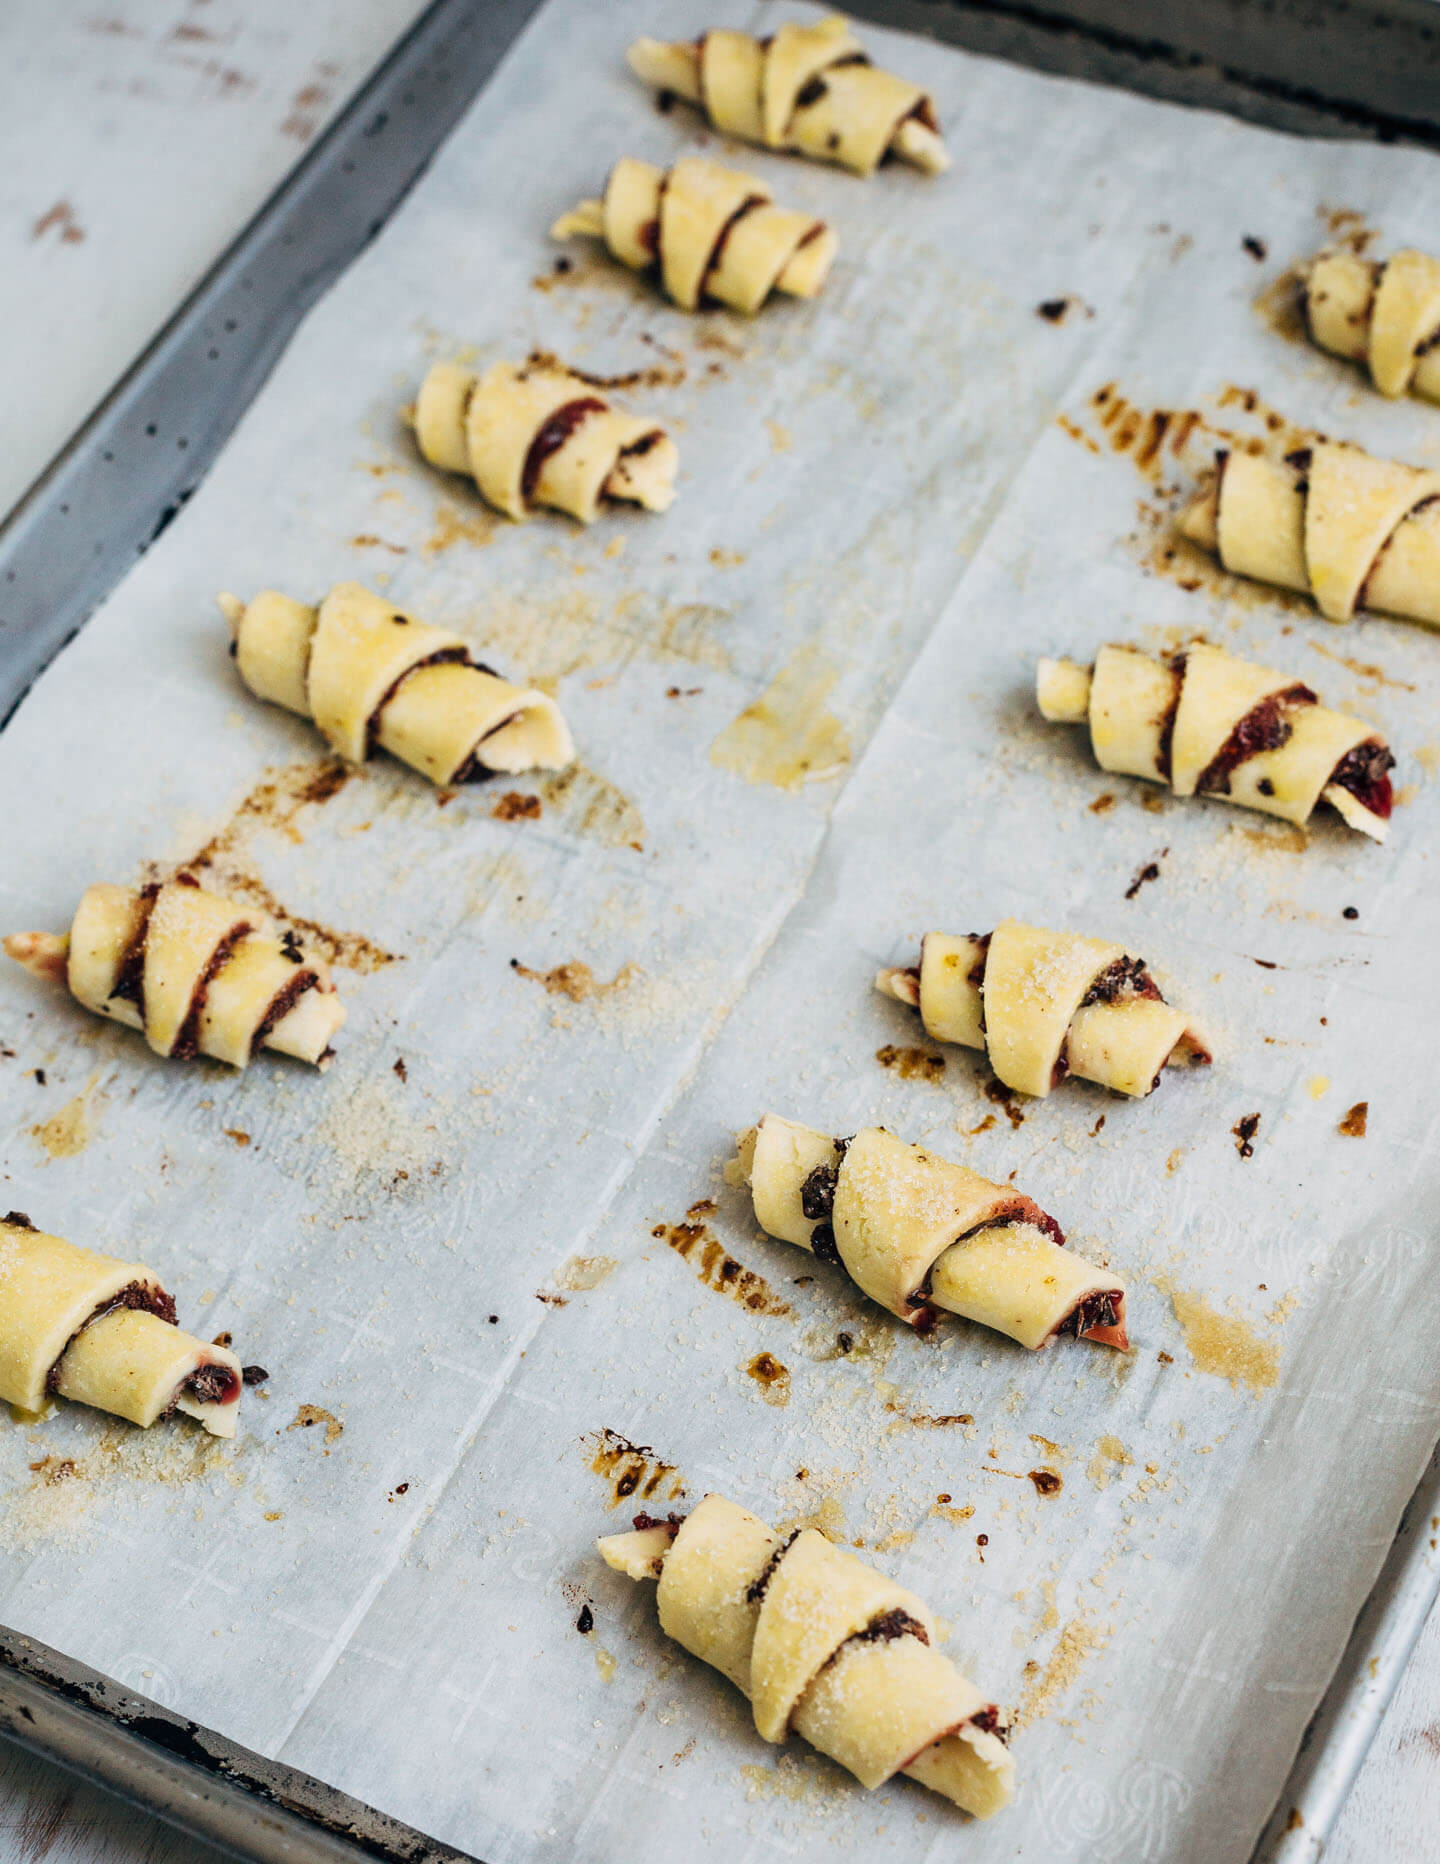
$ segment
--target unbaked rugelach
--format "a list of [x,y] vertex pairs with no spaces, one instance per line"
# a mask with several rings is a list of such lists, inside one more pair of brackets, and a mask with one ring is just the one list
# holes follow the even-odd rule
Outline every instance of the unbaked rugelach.
[[52,1394],[83,1403],[147,1427],[177,1410],[193,1417],[216,1437],[233,1438],[245,1373],[233,1351],[186,1334],[176,1325],[175,1301],[147,1268],[98,1253],[40,1231],[21,1213],[13,1211],[0,1220],[0,1398],[27,1412],[39,1412]]
[[415,407],[415,434],[423,458],[437,468],[470,476],[487,502],[514,520],[524,519],[537,506],[552,507],[588,525],[599,516],[604,502],[627,502],[661,513],[673,502],[678,453],[675,444],[656,421],[615,410],[599,387],[549,357],[536,355],[523,364],[497,363],[482,375],[457,363],[435,363],[424,378]]
[[1303,682],[1235,657],[1199,641],[1166,660],[1121,645],[1102,646],[1092,668],[1064,659],[1040,659],[1035,687],[1040,712],[1050,722],[1088,724],[1093,752],[1101,769],[1169,785],[1178,796],[1210,795],[1303,826],[1321,800],[1333,807],[1350,827],[1383,842],[1392,811],[1392,755],[1378,731],[1361,721],[1323,707]]
[[936,1041],[955,1043],[985,1051],[996,1076],[1006,1087],[1041,1098],[1069,1074],[1134,1098],[1150,1094],[1167,1065],[1208,1064],[1212,1058],[1208,1039],[1191,1019],[1166,1003],[1145,962],[1117,943],[1062,931],[1044,930],[1009,918],[987,935],[925,934],[919,966],[882,969],[875,978],[878,990],[918,1010],[926,1033]]
[[1125,1287],[1120,1278],[1067,1250],[1061,1227],[1029,1197],[874,1127],[843,1140],[769,1113],[739,1140],[737,1174],[750,1188],[757,1220],[767,1233],[842,1266],[863,1293],[921,1332],[931,1330],[945,1310],[999,1331],[1032,1351],[1067,1333],[1126,1350]]
[[5,953],[35,975],[65,985],[86,1008],[142,1031],[149,1046],[160,1056],[182,1059],[202,1055],[243,1068],[261,1046],[324,1068],[332,1058],[331,1041],[346,1017],[325,961],[303,947],[293,932],[279,933],[265,914],[202,889],[183,874],[168,883],[135,889],[105,884],[90,887],[82,897],[68,934],[16,933],[3,939]]
[[663,95],[680,97],[703,108],[715,128],[738,139],[840,165],[869,176],[889,152],[930,174],[949,168],[933,100],[923,87],[871,65],[846,18],[834,13],[808,26],[787,22],[766,39],[736,30],[710,30],[694,41],[667,42],[642,37],[629,48],[628,63],[640,79]]
[[836,236],[826,223],[809,214],[776,207],[764,180],[699,157],[683,157],[668,171],[631,157],[620,160],[610,172],[603,199],[584,201],[552,225],[551,236],[562,241],[579,235],[602,240],[615,260],[637,271],[655,271],[665,292],[680,308],[693,311],[709,301],[752,315],[774,291],[805,299],[817,295],[838,251]]
[[275,591],[264,591],[247,602],[225,593],[217,599],[232,631],[237,669],[254,694],[313,720],[335,753],[350,763],[362,763],[376,744],[439,785],[453,785],[499,773],[565,768],[575,756],[571,734],[554,700],[543,692],[514,685],[474,659],[462,637],[421,622],[360,585],[343,582],[313,608]]
[[1278,460],[1238,450],[1219,453],[1214,475],[1180,519],[1181,534],[1217,555],[1226,571],[1310,595],[1327,619],[1346,622],[1360,607],[1440,626],[1440,473],[1378,458],[1355,446],[1318,439]]
[[1377,263],[1342,250],[1324,251],[1302,270],[1305,315],[1310,336],[1318,346],[1338,356],[1366,364],[1375,387],[1386,396],[1399,397],[1408,393],[1440,402],[1440,258],[1406,248]]
[[999,1711],[938,1648],[940,1634],[934,1617],[918,1597],[808,1527],[784,1538],[754,1515],[717,1494],[708,1494],[687,1517],[652,1524],[643,1515],[635,1531],[600,1538],[597,1547],[609,1567],[635,1580],[657,1578],[660,1628],[691,1653],[719,1670],[751,1701],[757,1731],[768,1743],[782,1743],[792,1731],[852,1773],[870,1791],[902,1772],[982,1820],[1004,1809],[1014,1794],[1014,1767]]

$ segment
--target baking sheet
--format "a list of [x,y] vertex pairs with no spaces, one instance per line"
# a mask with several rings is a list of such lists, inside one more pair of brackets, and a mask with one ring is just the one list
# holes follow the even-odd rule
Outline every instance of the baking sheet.
[[[704,139],[683,111],[658,115],[623,72],[622,46],[642,28],[680,37],[714,21],[689,2],[642,9],[546,8],[404,210],[308,322],[202,491],[29,698],[0,742],[11,831],[0,896],[5,925],[63,925],[84,885],[208,848],[215,879],[265,892],[332,935],[352,1015],[333,1071],[172,1069],[15,973],[0,989],[5,1194],[50,1229],[139,1254],[164,1273],[196,1330],[226,1329],[274,1374],[233,1449],[66,1412],[5,1434],[0,1617],[201,1721],[488,1859],[834,1851],[1215,1860],[1247,1855],[1437,1432],[1426,1052],[1435,1012],[1426,692],[1440,643],[1392,622],[1335,631],[1302,608],[1159,557],[1157,509],[1207,442],[1147,464],[1143,435],[1118,454],[1093,396],[1253,422],[1225,388],[1252,385],[1289,416],[1422,462],[1440,459],[1433,409],[1380,404],[1344,367],[1278,336],[1252,300],[1342,212],[1418,243],[1430,156],[1286,139],[870,32],[874,50],[933,83],[957,163],[944,184],[889,170],[871,184],[745,151],[744,162],[841,228],[842,261],[818,304],[687,320],[597,261],[557,275],[543,229],[624,150],[661,159]],[[1021,1715],[1018,1806],[984,1829],[902,1783],[868,1799],[816,1756],[763,1749],[725,1685],[661,1640],[648,1593],[599,1569],[590,1548],[638,1466],[604,1431],[641,1447],[651,1500],[718,1487],[775,1519],[817,1518],[901,1575],[950,1619],[954,1654]],[[1022,1185],[1131,1278],[1134,1355],[1060,1348],[1037,1359],[958,1324],[931,1344],[908,1338],[755,1227],[718,1175],[730,1134],[768,1106],[843,1132],[872,1119]],[[449,801],[384,762],[332,792],[313,735],[237,687],[209,599],[218,586],[315,592],[355,574],[466,634],[503,668],[556,681],[586,767],[516,821],[499,784]],[[1408,795],[1384,852],[1318,822],[1308,840],[1217,805],[1150,811],[1029,706],[1034,655],[1201,631],[1286,667],[1390,732]],[[1134,941],[1219,1039],[1218,1067],[1128,1107],[1073,1084],[1012,1127],[977,1058],[949,1050],[938,1081],[874,1059],[921,1043],[867,980],[928,927],[980,928],[1011,912]],[[668,518],[507,527],[415,462],[398,413],[433,355],[513,356],[535,345],[597,372],[654,371],[628,398],[667,417],[682,444],[682,497]],[[750,1306],[717,1291],[717,1247],[745,1264]],[[762,695],[789,732],[733,723]],[[1365,1098],[1371,1136],[1339,1137],[1340,1114]],[[1230,1127],[1258,1111],[1255,1157],[1241,1160]],[[767,1387],[744,1370],[762,1352],[788,1371]],[[1043,1501],[1025,1475],[1040,1465],[1065,1482]],[[830,779],[781,788],[807,755]]]

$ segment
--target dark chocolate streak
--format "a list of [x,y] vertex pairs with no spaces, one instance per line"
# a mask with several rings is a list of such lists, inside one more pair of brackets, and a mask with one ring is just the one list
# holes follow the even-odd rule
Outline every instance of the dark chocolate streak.
[[148,1311],[171,1326],[177,1323],[176,1303],[166,1291],[137,1281],[128,1285],[96,1308],[66,1341],[65,1347],[48,1372],[45,1385],[47,1393],[55,1393],[58,1373],[66,1352],[83,1331],[96,1321],[110,1313],[122,1310]]
[[761,1572],[747,1590],[746,1597],[747,1602],[756,1603],[762,1600],[778,1565],[798,1537],[801,1530],[795,1529],[772,1553]]
[[140,912],[137,927],[117,969],[115,985],[110,994],[110,1001],[122,1000],[134,1004],[144,1021],[144,962],[149,919],[160,890],[158,884],[151,883],[140,890]]
[[704,299],[706,285],[721,264],[725,247],[734,229],[743,218],[753,211],[769,204],[764,196],[750,196],[745,199],[722,227],[712,249],[701,280],[700,295]]
[[1351,749],[1332,772],[1329,782],[1345,789],[1373,814],[1384,821],[1390,818],[1393,806],[1393,788],[1388,774],[1396,762],[1385,745],[1377,740],[1369,740]]
[[266,1038],[306,992],[319,984],[318,973],[307,967],[296,972],[272,999],[252,1037],[250,1047],[251,1053],[262,1046]]
[[1259,754],[1279,749],[1290,739],[1293,729],[1285,715],[1287,710],[1315,704],[1316,696],[1308,687],[1298,682],[1283,691],[1267,696],[1242,717],[1197,781],[1197,793],[1229,793],[1231,775],[1237,766]]
[[242,920],[219,941],[196,983],[187,1012],[170,1051],[171,1058],[189,1059],[197,1053],[200,1018],[207,1000],[210,985],[227,963],[237,944],[256,929],[250,921]]
[[376,747],[381,722],[384,711],[406,680],[422,668],[442,664],[472,664],[468,649],[462,645],[442,649],[411,664],[383,693],[369,716],[366,728],[366,756],[370,755]]
[[552,413],[537,432],[526,454],[521,479],[521,495],[527,504],[531,501],[542,470],[547,460],[560,450],[590,414],[605,411],[608,404],[596,396],[585,396],[568,402]]

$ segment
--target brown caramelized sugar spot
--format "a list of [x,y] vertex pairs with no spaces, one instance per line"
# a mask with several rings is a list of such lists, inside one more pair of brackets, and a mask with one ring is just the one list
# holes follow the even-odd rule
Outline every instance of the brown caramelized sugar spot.
[[[1013,1095],[1012,1090],[997,1078],[993,1078],[985,1084],[984,1091],[987,1098],[1002,1107],[1014,1130],[1024,1123],[1025,1116]],[[971,1131],[986,1131],[984,1123]]]
[[298,1428],[311,1428],[318,1424],[324,1424],[325,1441],[327,1448],[343,1434],[344,1425],[329,1410],[310,1404],[301,1404],[297,1410],[296,1416],[286,1430],[292,1431]]
[[917,1078],[932,1082],[940,1079],[945,1073],[945,1060],[943,1056],[918,1048],[886,1045],[876,1051],[876,1059],[882,1067],[895,1072],[903,1079],[908,1080]]
[[789,1401],[791,1376],[788,1368],[767,1351],[762,1351],[754,1356],[744,1367],[745,1372],[761,1389],[761,1395],[768,1404],[783,1406]]
[[334,758],[271,769],[247,794],[223,828],[177,868],[176,879],[206,877],[205,885],[226,897],[256,905],[299,935],[307,946],[332,964],[364,974],[372,973],[401,958],[358,933],[341,931],[289,912],[263,882],[250,859],[249,840],[266,829],[297,843],[304,840],[296,821],[304,809],[328,804],[357,774]]
[[886,1400],[885,1410],[902,1418],[905,1422],[918,1428],[940,1429],[955,1426],[965,1427],[974,1423],[972,1414],[933,1414],[910,1411],[894,1400]]
[[738,1262],[710,1232],[704,1218],[716,1209],[712,1200],[704,1199],[690,1207],[683,1222],[670,1225],[660,1223],[651,1232],[691,1266],[698,1278],[708,1287],[725,1294],[753,1312],[781,1317],[793,1314],[790,1304],[774,1293],[763,1277]]
[[658,1458],[650,1446],[636,1444],[611,1429],[603,1428],[587,1439],[592,1448],[591,1469],[611,1483],[613,1494],[609,1506],[614,1507],[631,1498],[673,1500],[685,1495],[685,1486],[677,1468]]
[[1100,793],[1088,806],[1089,812],[1099,815],[1104,815],[1116,806],[1117,798],[1114,792],[1106,792]]
[[1364,1138],[1367,1134],[1368,1122],[1368,1101],[1361,1101],[1354,1104],[1347,1112],[1338,1124],[1338,1132],[1345,1136]]
[[54,1487],[74,1478],[80,1473],[77,1463],[71,1458],[58,1458],[48,1455],[27,1465],[32,1473],[39,1474],[45,1487]]
[[504,821],[529,820],[540,819],[544,810],[539,797],[515,791],[508,791],[498,798],[492,806],[490,813],[493,819]]
[[1046,1468],[1036,1468],[1028,1472],[1029,1480],[1033,1483],[1038,1494],[1043,1497],[1050,1497],[1060,1492],[1063,1487],[1063,1479],[1056,1471]]
[[1254,1140],[1259,1128],[1261,1117],[1259,1113],[1242,1116],[1231,1130],[1236,1142],[1236,1148],[1240,1157],[1247,1160],[1254,1155]]
[[544,972],[533,969],[512,958],[510,967],[517,975],[541,984],[548,994],[563,996],[576,1004],[625,989],[640,975],[639,967],[630,962],[623,966],[609,982],[598,980],[590,966],[582,961],[569,961]]

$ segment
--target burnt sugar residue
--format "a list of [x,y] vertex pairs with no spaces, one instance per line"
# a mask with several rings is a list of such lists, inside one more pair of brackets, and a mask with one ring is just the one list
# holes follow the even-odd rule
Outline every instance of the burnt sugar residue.
[[1369,1105],[1368,1100],[1362,1100],[1352,1105],[1338,1124],[1337,1131],[1344,1136],[1362,1138],[1367,1137]]
[[[1025,1122],[1025,1115],[1012,1090],[997,1078],[993,1077],[985,1083],[983,1091],[988,1099],[1002,1108],[1010,1122],[1012,1129],[1018,1129]],[[983,1126],[974,1130],[984,1130]]]
[[942,1429],[954,1427],[967,1427],[974,1423],[974,1416],[968,1413],[938,1414],[913,1411],[895,1400],[886,1400],[885,1410],[901,1418],[905,1423],[918,1428],[931,1429]]
[[1057,1471],[1046,1467],[1038,1467],[1027,1472],[1028,1478],[1034,1486],[1038,1495],[1047,1498],[1059,1493],[1063,1488],[1063,1479]]
[[765,1402],[774,1406],[783,1406],[789,1403],[792,1377],[788,1368],[767,1351],[762,1351],[749,1360],[743,1368],[748,1377],[755,1381]]
[[1260,1126],[1261,1116],[1258,1112],[1242,1116],[1230,1130],[1235,1140],[1237,1153],[1242,1160],[1249,1160],[1254,1154],[1254,1141]]
[[564,372],[592,386],[607,390],[681,386],[686,380],[688,374],[683,354],[658,343],[654,345],[667,360],[620,373],[605,375],[590,372],[547,351],[533,350],[527,360],[527,367],[532,370]]
[[1143,887],[1159,879],[1162,871],[1159,862],[1169,854],[1168,847],[1162,850],[1159,857],[1146,863],[1137,870],[1123,896],[1127,901],[1135,899]]
[[543,805],[539,796],[508,790],[493,803],[490,812],[492,819],[506,822],[541,819],[543,812]]
[[651,1446],[636,1444],[612,1429],[602,1428],[585,1439],[592,1451],[590,1468],[610,1484],[612,1490],[611,1509],[632,1499],[670,1501],[683,1498],[686,1492],[684,1482],[677,1467],[658,1457]]
[[513,958],[509,966],[519,977],[539,983],[547,994],[561,996],[576,1004],[604,997],[627,988],[642,974],[639,967],[632,963],[625,963],[609,981],[598,979],[590,966],[583,961],[575,960],[565,962],[545,971],[536,970]]
[[710,1231],[705,1218],[716,1210],[712,1200],[704,1199],[691,1206],[680,1224],[657,1223],[650,1232],[686,1261],[705,1286],[727,1295],[754,1313],[786,1318],[794,1313],[789,1303],[775,1293],[764,1278],[735,1259]]
[[563,826],[579,836],[613,846],[627,847],[643,853],[647,829],[638,809],[619,788],[580,763],[572,763],[564,772],[541,780],[542,801],[556,812]]
[[400,960],[401,954],[391,952],[359,933],[339,930],[289,911],[264,884],[249,853],[252,837],[266,831],[278,833],[295,843],[304,839],[298,822],[304,810],[322,807],[341,792],[357,773],[335,758],[326,759],[270,769],[240,802],[227,823],[190,858],[179,863],[175,873],[190,876],[224,896],[258,906],[281,924],[294,930],[305,944],[332,964],[367,975]]
[[288,1432],[300,1428],[309,1429],[322,1424],[324,1428],[324,1440],[327,1448],[339,1439],[344,1429],[344,1424],[327,1409],[312,1404],[302,1403],[297,1410],[296,1416],[286,1428]]
[[941,1055],[916,1047],[899,1047],[887,1044],[876,1051],[875,1059],[884,1068],[895,1073],[903,1080],[920,1079],[931,1083],[940,1080],[945,1072],[945,1058]]

